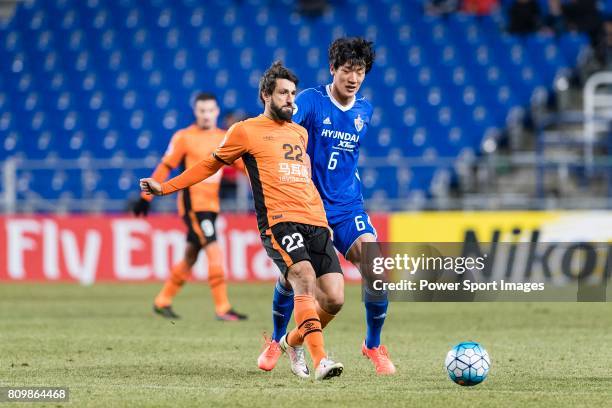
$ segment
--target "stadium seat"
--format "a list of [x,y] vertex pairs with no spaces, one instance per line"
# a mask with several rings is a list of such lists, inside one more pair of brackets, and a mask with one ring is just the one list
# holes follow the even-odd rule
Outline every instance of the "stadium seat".
[[[379,58],[362,89],[375,107],[369,136],[361,140],[368,157],[396,158],[455,157],[467,150],[478,152],[487,129],[503,129],[511,112],[526,109],[535,90],[551,90],[557,73],[575,67],[590,41],[584,34],[564,33],[558,37],[536,34],[523,38],[503,33],[504,15],[476,17],[461,12],[444,17],[424,16],[422,2],[390,0],[375,3],[359,0],[334,3],[321,18],[309,18],[287,12],[291,2],[243,1],[156,0],[146,4],[135,0],[123,0],[112,6],[102,1],[36,1],[19,3],[13,18],[0,26],[0,60],[8,62],[0,65],[0,159],[12,156],[40,159],[51,157],[74,159],[86,157],[142,159],[162,154],[172,133],[190,122],[189,99],[199,88],[217,94],[225,112],[239,108],[255,116],[260,110],[256,95],[260,74],[274,59],[281,59],[299,74],[302,88],[330,81],[327,65],[328,42],[342,35],[361,35],[375,41]],[[451,170],[432,167],[400,170],[378,169],[363,175],[365,198],[403,198],[417,202],[445,184]],[[80,178],[66,172],[54,174],[56,184],[92,196],[95,188],[103,188],[105,196],[117,200],[134,187],[134,173],[124,172],[87,171]],[[58,198],[58,191],[46,186],[33,172],[19,179],[34,185],[41,197]],[[604,10],[612,9],[611,1],[601,2]],[[511,2],[503,1],[504,11]],[[548,2],[540,0],[544,10]]]

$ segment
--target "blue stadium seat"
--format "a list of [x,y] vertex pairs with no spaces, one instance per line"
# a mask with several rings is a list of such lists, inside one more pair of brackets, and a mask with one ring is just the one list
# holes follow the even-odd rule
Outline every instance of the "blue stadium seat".
[[589,44],[589,40],[587,35],[583,33],[573,32],[569,32],[562,34],[559,41],[559,45],[563,54],[570,65],[575,65],[578,61],[579,57],[583,51],[587,48]]
[[[422,1],[387,0],[376,3],[359,0],[332,3],[330,10],[318,19],[287,12],[290,2],[245,1],[152,0],[146,4],[136,0],[124,0],[110,4],[104,1],[40,0],[20,3],[13,18],[0,26],[0,62],[0,90],[0,159],[12,154],[32,158],[128,157],[137,159],[162,154],[172,133],[192,122],[188,99],[199,89],[216,93],[224,110],[243,109],[252,115],[261,111],[256,96],[260,74],[275,59],[281,59],[299,74],[302,88],[330,81],[327,65],[327,45],[340,35],[362,35],[375,41],[379,59],[364,83],[363,92],[375,106],[369,135],[361,141],[368,157],[454,157],[467,149],[479,153],[482,139],[489,129],[502,129],[510,112],[528,106],[535,89],[551,90],[557,72],[576,66],[589,42],[586,34],[564,33],[559,38],[538,34],[522,38],[503,33],[504,16],[480,17],[459,13],[444,17],[424,16]],[[364,176],[365,197],[420,199],[446,183],[448,170],[428,166],[398,171],[380,168]],[[128,172],[75,174],[58,171],[47,180],[33,173],[20,176],[21,187],[30,185],[46,197],[45,183],[56,183],[82,196],[95,197],[102,194],[115,199],[123,198],[135,185],[136,176]],[[62,193],[49,187],[48,197],[59,197]],[[602,2],[603,10],[610,10],[611,0]],[[504,10],[511,2],[503,0]]]

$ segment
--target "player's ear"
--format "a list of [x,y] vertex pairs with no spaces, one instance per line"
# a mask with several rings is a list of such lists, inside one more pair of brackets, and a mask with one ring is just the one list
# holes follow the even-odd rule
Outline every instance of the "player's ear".
[[333,77],[335,75],[335,71],[336,71],[332,63],[329,67],[330,73]]
[[270,102],[270,100],[271,96],[266,93],[267,92],[263,91],[261,93],[261,98],[264,102],[264,104],[266,104]]

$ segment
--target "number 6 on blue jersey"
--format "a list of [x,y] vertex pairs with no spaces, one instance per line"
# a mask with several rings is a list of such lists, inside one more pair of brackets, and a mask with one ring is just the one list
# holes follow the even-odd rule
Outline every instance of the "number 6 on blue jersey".
[[365,230],[366,226],[366,225],[363,219],[363,215],[360,215],[355,217],[355,222],[357,230],[357,231],[361,231]]
[[330,158],[328,165],[328,169],[330,170],[334,170],[336,168],[338,160],[337,162],[337,159],[335,157],[340,153],[336,151],[331,153]]

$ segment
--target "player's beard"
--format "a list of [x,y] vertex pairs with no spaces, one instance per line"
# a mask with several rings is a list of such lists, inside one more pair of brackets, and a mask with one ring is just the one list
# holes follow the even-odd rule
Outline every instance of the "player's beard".
[[271,102],[270,109],[273,114],[280,120],[290,122],[292,118],[293,114],[293,106],[292,106],[288,109],[283,109],[283,107],[277,106],[272,100]]
[[212,124],[214,123],[210,120],[196,120],[196,123],[198,127],[204,130],[209,130],[213,128]]

